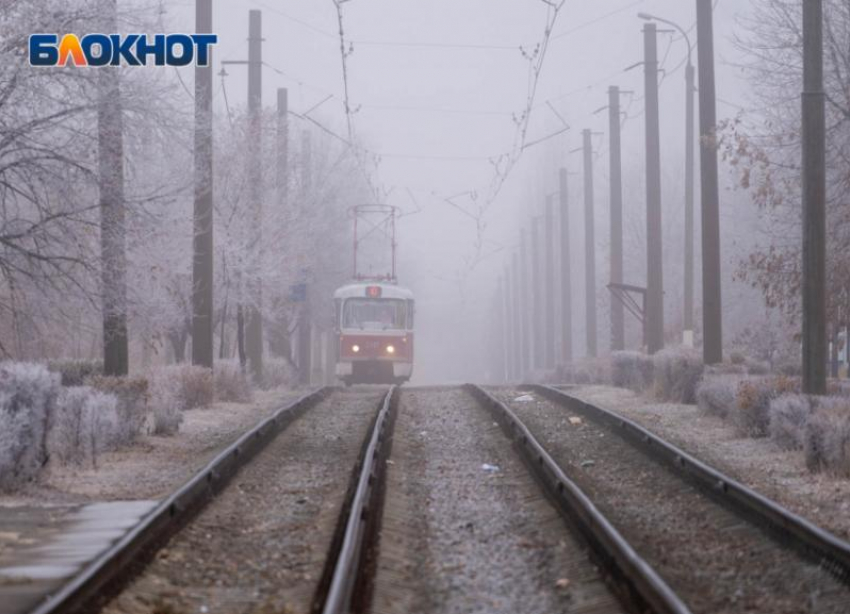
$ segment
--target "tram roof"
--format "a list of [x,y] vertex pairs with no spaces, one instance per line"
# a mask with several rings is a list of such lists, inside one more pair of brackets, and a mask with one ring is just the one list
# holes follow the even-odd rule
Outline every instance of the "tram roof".
[[408,300],[413,300],[414,296],[413,292],[407,288],[387,283],[375,282],[371,283],[367,282],[359,282],[347,285],[340,288],[334,294],[335,299],[370,297],[369,288],[380,288],[380,298]]

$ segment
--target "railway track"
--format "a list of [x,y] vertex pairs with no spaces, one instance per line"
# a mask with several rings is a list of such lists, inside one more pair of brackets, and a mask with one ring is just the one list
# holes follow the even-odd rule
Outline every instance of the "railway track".
[[847,612],[850,601],[850,545],[717,471],[623,417],[570,396],[563,391],[551,387],[533,386],[522,389],[535,394],[535,402],[517,402],[517,392],[501,392],[497,394],[520,417],[564,470],[681,597],[693,612]]
[[509,409],[479,387],[460,389],[417,389],[400,391],[387,406],[383,427],[374,433],[355,482],[358,503],[346,505],[338,541],[348,546],[330,550],[328,591],[317,600],[312,611],[333,614],[355,612],[398,613],[523,612],[631,612],[688,613],[688,609],[560,470]]
[[711,612],[845,612],[848,601],[848,545],[812,526],[631,423],[552,388],[532,387],[536,403],[517,402],[516,395],[469,385],[462,388],[321,390],[298,400],[242,437],[50,600],[34,611],[38,614],[188,612],[274,612],[323,614],[458,613],[648,612],[681,614]]

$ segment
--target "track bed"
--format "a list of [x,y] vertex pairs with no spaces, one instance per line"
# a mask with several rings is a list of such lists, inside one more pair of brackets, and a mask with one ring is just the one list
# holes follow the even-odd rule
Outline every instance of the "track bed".
[[583,547],[572,536],[556,509],[550,504],[505,435],[473,397],[461,389],[404,389],[401,393],[387,476],[387,487],[371,613],[458,614],[462,613],[545,614],[576,612],[623,612]]
[[654,460],[624,440],[615,432],[577,415],[538,396],[531,402],[515,402],[524,392],[500,391],[497,395],[513,410],[546,448],[568,476],[575,481],[647,561],[654,567],[695,613],[719,613],[762,612],[774,614],[827,613],[848,612],[850,590],[822,568],[800,558],[796,552],[780,546],[763,531],[732,512],[666,466]]

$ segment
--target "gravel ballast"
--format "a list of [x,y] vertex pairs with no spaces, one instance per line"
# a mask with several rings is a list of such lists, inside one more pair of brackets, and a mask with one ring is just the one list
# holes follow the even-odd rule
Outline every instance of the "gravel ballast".
[[459,389],[416,389],[402,391],[387,475],[387,491],[379,546],[380,550],[371,611],[375,613],[460,614],[546,614],[576,612],[618,612],[623,611],[588,558],[587,552],[575,541],[556,510],[550,505],[507,439],[488,413],[467,393]]
[[500,395],[525,423],[564,470],[585,492],[645,559],[654,567],[697,614],[752,612],[783,614],[846,612],[850,591],[821,569],[800,559],[792,552],[778,546],[763,533],[710,499],[670,470],[649,458],[606,428],[570,414],[568,410],[536,397],[532,402],[515,402],[521,393],[503,390]]
[[731,423],[718,417],[704,414],[696,406],[660,403],[621,389],[605,387],[577,387],[566,392],[585,401],[621,414],[660,436],[721,471],[845,540],[850,540],[850,480],[825,474],[813,474],[806,468],[804,454],[800,451],[785,451],[768,438],[755,439],[740,436]]
[[109,614],[189,613],[230,614],[265,612],[297,614],[309,611],[351,475],[368,430],[385,391],[378,389],[338,391],[294,422],[232,480],[228,488],[166,546],[140,576],[104,610]]

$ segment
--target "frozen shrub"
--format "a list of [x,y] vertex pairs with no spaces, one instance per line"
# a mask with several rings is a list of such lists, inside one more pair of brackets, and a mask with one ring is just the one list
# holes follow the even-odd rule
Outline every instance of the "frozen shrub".
[[753,437],[765,437],[769,434],[770,416],[770,405],[773,400],[785,394],[796,392],[798,387],[794,381],[788,378],[779,377],[777,378],[763,378],[743,380],[738,386],[735,411],[733,417],[736,427],[741,435]]
[[113,395],[100,392],[89,387],[72,387],[61,390],[48,436],[47,445],[51,462],[65,464],[90,462],[95,465],[98,453],[118,447],[122,443],[124,436],[119,426],[118,411],[118,399]]
[[157,381],[158,387],[169,388],[176,405],[181,411],[211,406],[214,399],[214,387],[212,370],[202,367],[187,365],[177,365],[156,370],[151,375],[152,381]]
[[676,348],[661,351],[654,356],[654,371],[655,393],[657,398],[664,401],[688,404],[696,403],[696,390],[704,371],[704,367],[701,356],[695,350],[684,348]]
[[32,364],[7,362],[0,364],[0,489],[13,489],[34,478],[47,461],[47,435],[59,392],[61,388],[59,375],[51,373],[43,366]]
[[292,386],[296,379],[295,371],[291,363],[285,359],[277,358],[269,358],[264,361],[264,374],[263,389],[268,390],[283,387],[288,387]]
[[792,378],[801,377],[802,375],[802,367],[800,363],[790,362],[785,362],[777,366],[776,372],[783,376]]
[[804,435],[804,447],[807,467],[814,472],[825,471],[842,476],[850,476],[850,403],[844,399],[821,399],[807,423]]
[[183,419],[182,410],[182,402],[179,385],[175,378],[153,376],[150,381],[149,398],[150,433],[154,435],[172,435],[176,434]]
[[252,388],[248,377],[242,370],[238,361],[231,361],[227,362],[220,362],[215,365],[214,374],[215,399],[219,401],[242,403],[246,403],[252,401]]
[[105,376],[94,376],[86,380],[87,385],[102,392],[115,396],[117,400],[116,423],[113,428],[115,440],[113,445],[117,447],[131,444],[143,430],[147,413],[149,383],[146,378],[140,378]]
[[722,364],[706,365],[704,371],[705,377],[722,376],[734,376],[732,375],[745,376],[747,373],[747,369],[744,364],[728,363],[720,363]]
[[799,450],[803,448],[806,424],[812,411],[812,403],[809,397],[802,395],[786,395],[773,400],[770,404],[769,417],[769,432],[771,437],[780,447],[790,450]]
[[103,363],[99,361],[69,360],[50,363],[48,367],[50,371],[59,373],[61,376],[61,384],[66,387],[83,386],[87,378],[103,375]]
[[732,365],[738,365],[742,366],[746,364],[747,360],[745,354],[740,351],[732,351],[729,356],[729,360]]
[[763,362],[748,360],[746,363],[746,370],[749,375],[762,376],[770,374],[771,369],[769,363]]
[[[554,375],[554,379],[560,379],[560,382],[549,381],[548,383],[560,383],[580,385],[603,385],[610,384],[611,380],[611,369],[610,362],[604,359],[584,359],[559,368]],[[544,381],[553,379],[552,375],[541,374],[541,379]]]
[[735,410],[737,391],[742,377],[734,375],[711,375],[704,377],[697,388],[696,395],[697,405],[702,412],[724,418],[729,417]]
[[653,359],[645,354],[638,352],[620,351],[612,354],[612,384],[617,387],[629,389],[639,393],[645,391],[651,386],[654,376],[654,364]]

